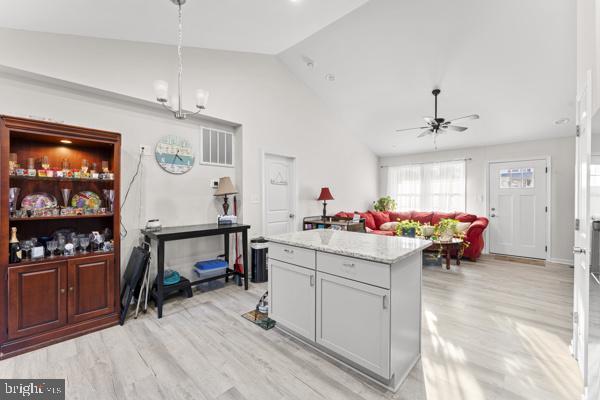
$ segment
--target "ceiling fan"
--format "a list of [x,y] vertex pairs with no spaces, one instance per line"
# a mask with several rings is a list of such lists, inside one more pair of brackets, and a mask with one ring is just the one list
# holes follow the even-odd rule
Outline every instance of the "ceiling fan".
[[427,126],[397,130],[396,132],[404,132],[416,130],[422,130],[416,137],[423,137],[428,135],[432,135],[434,140],[434,145],[437,149],[436,139],[437,135],[449,132],[447,131],[463,132],[469,129],[466,127],[454,125],[455,122],[465,120],[479,119],[479,115],[474,114],[450,120],[446,120],[443,118],[438,117],[437,108],[437,99],[442,90],[439,89],[434,89],[432,93],[435,99],[435,117],[424,117]]

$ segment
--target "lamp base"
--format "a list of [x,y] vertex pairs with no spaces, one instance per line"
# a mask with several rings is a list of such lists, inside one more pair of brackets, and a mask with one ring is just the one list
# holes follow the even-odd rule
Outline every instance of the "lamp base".
[[322,217],[325,218],[326,218],[327,214],[326,209],[327,204],[325,200],[323,203],[323,212]]
[[228,215],[229,206],[228,202],[228,198],[226,194],[224,197],[223,207],[224,215]]

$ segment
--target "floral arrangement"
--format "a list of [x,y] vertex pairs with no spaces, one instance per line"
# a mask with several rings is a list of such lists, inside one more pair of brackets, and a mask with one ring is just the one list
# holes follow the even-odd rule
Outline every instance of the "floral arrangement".
[[434,233],[440,240],[444,241],[448,241],[452,239],[457,233],[457,227],[459,220],[447,218],[449,219],[441,219],[439,223],[435,227]]
[[397,206],[396,201],[390,196],[381,197],[381,198],[375,202],[373,208],[377,211],[392,211],[396,210]]
[[403,221],[399,221],[396,230],[396,235],[401,236],[414,237],[421,234],[421,225],[419,222],[411,220],[407,220]]

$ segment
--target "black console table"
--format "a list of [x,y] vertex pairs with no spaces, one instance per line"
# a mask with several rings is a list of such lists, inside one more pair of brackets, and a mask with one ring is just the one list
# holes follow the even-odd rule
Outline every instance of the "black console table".
[[[225,260],[229,262],[229,235],[233,233],[242,233],[242,261],[244,269],[243,274],[227,267],[225,274],[209,278],[186,282],[186,285],[194,286],[206,282],[224,278],[227,279],[231,276],[243,276],[244,280],[244,289],[248,290],[248,257],[247,253],[248,243],[248,235],[249,225],[235,224],[203,224],[199,225],[172,227],[165,227],[158,231],[152,231],[142,230],[145,240],[149,243],[154,240],[157,244],[157,269],[156,290],[152,290],[152,296],[157,307],[158,318],[162,318],[162,313],[164,297],[164,274],[165,242],[181,240],[193,238],[222,235],[224,239]],[[169,286],[176,286],[177,284]]]

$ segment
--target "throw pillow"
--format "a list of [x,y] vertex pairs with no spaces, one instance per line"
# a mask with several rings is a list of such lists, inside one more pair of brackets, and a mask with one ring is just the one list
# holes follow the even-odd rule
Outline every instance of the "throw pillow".
[[462,233],[466,232],[471,225],[471,223],[469,222],[459,222],[457,225],[456,229],[457,233]]
[[460,213],[456,215],[455,219],[459,221],[460,222],[470,222],[470,223],[474,222],[477,218],[477,216],[472,214],[462,213]]
[[373,215],[368,212],[364,212],[366,213],[359,213],[361,218],[364,218],[365,220],[365,226],[370,229],[376,230],[377,229]]
[[401,221],[410,220],[411,218],[412,212],[410,211],[407,211],[403,212],[389,212],[390,221],[396,221],[400,220]]
[[380,227],[385,223],[390,222],[390,218],[388,214],[389,213],[377,211],[369,211],[369,213],[373,216],[376,228],[377,229],[381,229]]
[[422,224],[426,224],[427,223],[431,224],[431,220],[433,216],[433,212],[413,212],[412,215],[412,220],[419,222]]
[[397,227],[397,225],[400,223],[399,222],[392,222],[388,222],[384,223],[380,226],[380,230],[385,231],[396,231]]

